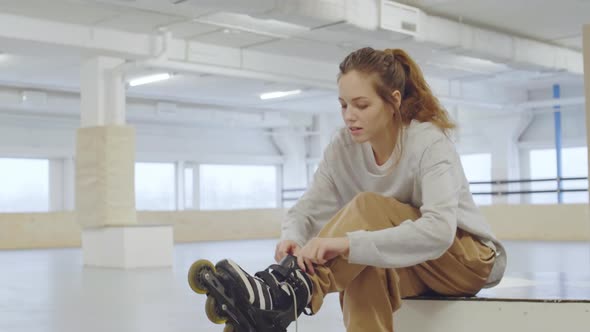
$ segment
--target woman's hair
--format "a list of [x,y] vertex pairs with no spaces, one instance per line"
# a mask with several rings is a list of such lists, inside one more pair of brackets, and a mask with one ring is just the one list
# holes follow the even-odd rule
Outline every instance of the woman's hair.
[[[339,65],[340,72],[338,78],[351,71],[355,71],[373,77],[374,89],[384,102],[394,108],[394,119],[401,119],[401,123],[407,125],[414,119],[423,122],[431,122],[446,133],[456,125],[450,121],[447,111],[442,107],[426,82],[419,67],[404,50],[398,49],[375,50],[369,46],[350,53]],[[401,103],[399,109],[395,107],[392,94],[397,89],[401,95]],[[401,130],[397,133],[401,135]]]

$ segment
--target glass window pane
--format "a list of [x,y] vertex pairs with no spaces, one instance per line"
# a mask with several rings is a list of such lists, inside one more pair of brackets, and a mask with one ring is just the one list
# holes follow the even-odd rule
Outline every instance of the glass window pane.
[[274,208],[277,204],[277,171],[275,166],[239,165],[200,165],[200,203],[201,209],[217,209],[221,210],[234,209],[259,208]]
[[566,180],[562,181],[562,188],[565,189],[582,189],[587,190],[588,188],[588,180]]
[[49,210],[49,160],[0,158],[0,212],[45,212]]
[[[573,177],[587,177],[588,172],[587,155],[587,147],[562,148],[562,175],[564,178]],[[531,176],[533,179],[546,178],[557,178],[556,154],[555,149],[544,149],[542,150],[532,150],[530,153],[531,160],[530,164]],[[588,202],[588,192],[565,192],[563,195],[563,203],[583,203]],[[540,193],[536,194],[532,194],[531,199],[532,203],[547,204],[554,204],[558,202],[557,193]],[[566,180],[562,182],[562,189],[588,189],[588,180]],[[532,183],[531,188],[538,190],[557,190],[557,181],[549,181]]]
[[[488,153],[484,154],[477,154],[461,155],[461,162],[463,166],[465,174],[469,182],[482,182],[491,181],[491,154]],[[489,184],[477,184],[469,186],[472,193],[488,192],[492,192],[492,186]],[[492,203],[492,196],[488,194],[489,195],[473,195],[475,203],[479,205],[488,205]]]
[[589,198],[588,196],[588,192],[566,192],[564,193],[563,194],[563,202],[566,203],[572,203],[570,204],[579,203],[588,203]]
[[283,203],[283,208],[288,209],[292,208],[297,202],[297,200],[284,200]]
[[171,163],[136,163],[135,170],[135,179],[136,205],[138,210],[175,210],[175,165]]
[[[531,179],[539,179],[556,178],[557,169],[556,166],[556,156],[555,149],[543,149],[539,150],[530,150],[530,171]],[[557,203],[557,193],[535,193],[530,195],[532,204],[553,204]],[[545,182],[532,182],[530,185],[531,190],[556,190],[556,181],[549,181]]]
[[294,188],[292,189],[287,189],[283,191],[283,208],[289,208],[293,207],[305,192],[307,190],[304,188]]
[[574,148],[566,148],[562,150],[562,170],[564,177],[586,177],[588,174],[587,147],[576,147]]
[[185,168],[184,172],[184,193],[185,203],[184,205],[186,209],[194,209],[194,191],[193,166]]
[[[575,147],[573,148],[567,148],[562,150],[562,167],[563,177],[588,177],[587,147]],[[583,192],[567,192],[563,193],[563,203],[587,203],[589,198],[587,190]],[[567,180],[562,182],[562,189],[581,189],[588,190],[588,180]]]

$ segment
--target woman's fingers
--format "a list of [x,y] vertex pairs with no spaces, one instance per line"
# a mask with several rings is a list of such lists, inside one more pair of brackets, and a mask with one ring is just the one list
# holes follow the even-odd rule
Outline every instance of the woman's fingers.
[[314,266],[313,267],[313,262],[311,260],[307,259],[306,258],[306,262],[308,269],[308,273],[312,275],[316,274],[315,273]]
[[[277,256],[282,255],[281,258],[285,256],[285,252],[297,256],[297,263],[300,269],[310,274],[315,274],[314,264],[322,265],[340,254],[344,253],[348,249],[348,244],[344,238],[340,239],[330,238],[312,238],[302,249],[297,245],[285,247],[278,247]],[[281,252],[281,248],[285,248]]]
[[275,259],[278,263],[279,262],[287,255],[291,254],[292,255],[299,250],[299,246],[296,242],[289,240],[283,240],[277,244],[275,252]]
[[303,256],[299,256],[298,259],[298,266],[305,272],[313,275],[315,272],[313,265],[313,263],[310,259]]
[[306,264],[304,259],[303,256],[299,255],[297,258],[297,263],[299,267],[302,271],[307,272]]
[[280,262],[285,255],[284,251],[282,247],[282,242],[279,242],[276,247],[275,252],[275,260],[276,262]]
[[310,241],[306,246],[299,250],[297,254],[299,267],[304,271],[310,274],[315,274],[314,264],[315,262],[315,258],[313,253],[317,251],[317,249],[314,245],[315,241]]
[[317,264],[321,264],[321,265],[325,264],[327,260],[325,258],[326,252],[326,248],[322,246],[318,249],[317,257],[316,255]]

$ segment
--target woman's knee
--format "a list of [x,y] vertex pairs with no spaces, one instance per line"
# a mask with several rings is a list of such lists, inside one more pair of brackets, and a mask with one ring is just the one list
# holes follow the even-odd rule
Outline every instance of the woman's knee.
[[387,197],[381,194],[373,192],[360,192],[351,200],[350,204],[363,208],[368,208],[373,209],[376,207],[404,206],[407,205],[391,197]]
[[387,200],[388,200],[388,198],[378,193],[372,192],[361,192],[356,195],[351,201],[351,203],[359,205],[364,205],[383,202]]
[[390,220],[395,219],[400,219],[400,222],[404,220],[410,219],[414,220],[418,218],[420,214],[418,209],[410,205],[391,197],[387,197],[375,192],[361,192],[354,197],[349,204],[351,204],[358,211],[362,214],[385,214]]

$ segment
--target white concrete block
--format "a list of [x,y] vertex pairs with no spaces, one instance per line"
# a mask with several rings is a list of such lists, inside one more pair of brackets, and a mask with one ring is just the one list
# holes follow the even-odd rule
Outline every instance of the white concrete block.
[[168,267],[173,265],[173,228],[170,224],[161,226],[138,226],[108,227],[85,229],[82,233],[82,242],[83,260],[85,266],[120,268],[126,269],[152,267]]
[[458,332],[497,332],[501,331],[536,332],[553,332],[557,331],[578,332],[587,332],[590,322],[590,303],[584,302],[534,301],[520,300],[520,301],[496,299],[492,301],[486,300],[474,301],[452,300],[404,300],[402,307],[395,315],[394,322],[395,331],[445,332],[449,331]]

